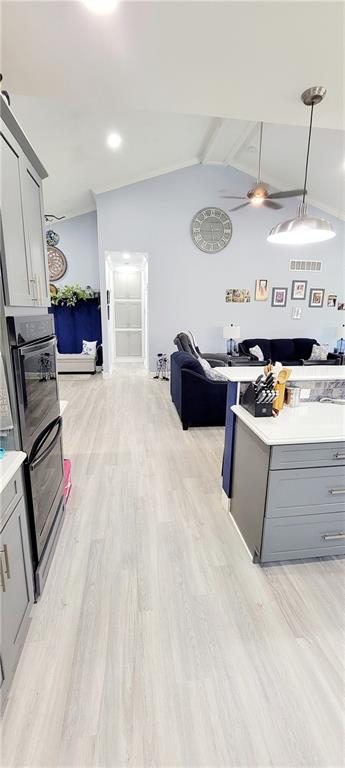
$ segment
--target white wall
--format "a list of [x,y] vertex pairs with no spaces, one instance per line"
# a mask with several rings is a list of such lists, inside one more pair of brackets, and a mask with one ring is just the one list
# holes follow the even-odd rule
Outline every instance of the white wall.
[[[325,294],[336,293],[345,302],[344,270],[345,223],[332,218],[338,236],[327,243],[301,247],[277,246],[266,242],[267,233],[275,223],[295,215],[297,200],[286,200],[283,208],[277,211],[249,208],[230,214],[233,225],[233,235],[229,246],[217,255],[204,254],[192,244],[190,226],[193,215],[204,206],[217,205],[227,210],[232,202],[221,198],[219,191],[225,187],[238,195],[245,194],[253,181],[250,177],[232,168],[200,165],[174,172],[97,196],[97,209],[101,286],[105,284],[104,265],[106,251],[143,251],[148,253],[148,305],[150,368],[153,369],[156,352],[174,352],[173,338],[179,330],[192,329],[203,351],[218,351],[226,349],[221,333],[224,322],[234,320],[240,323],[242,338],[254,336],[271,337],[312,336],[333,345],[340,314],[336,309],[308,309],[309,287],[325,288]],[[270,286],[289,286],[288,308],[271,308],[271,294],[267,302],[254,302],[254,286],[256,278],[267,278]],[[303,273],[290,273],[288,267],[289,259],[296,257],[322,259],[323,271],[314,278]],[[232,287],[249,288],[252,299],[250,305],[225,304],[225,290]],[[293,303],[290,298],[291,281],[296,278],[308,279],[307,301]],[[292,305],[302,307],[302,320],[291,320]],[[296,185],[301,185],[301,179],[296,179]],[[105,367],[109,364],[105,354]]]
[[79,283],[83,288],[89,285],[95,289],[100,289],[99,276],[98,248],[97,235],[97,213],[94,211],[89,213],[59,222],[55,222],[47,224],[47,229],[52,229],[60,235],[60,240],[57,247],[61,249],[66,257],[68,265],[67,270],[62,279],[58,281],[54,281],[57,286],[68,285]]

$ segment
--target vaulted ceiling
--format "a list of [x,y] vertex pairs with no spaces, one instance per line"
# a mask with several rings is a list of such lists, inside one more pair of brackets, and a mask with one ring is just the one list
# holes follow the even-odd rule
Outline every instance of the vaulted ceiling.
[[[176,168],[199,162],[228,164],[256,176],[258,120],[265,120],[262,172],[264,180],[280,189],[302,186],[309,114],[298,96],[308,85],[325,84],[328,96],[315,112],[315,127],[312,146],[309,186],[310,200],[325,210],[345,218],[344,182],[345,178],[344,87],[344,5],[339,2],[163,2],[121,2],[112,16],[93,16],[81,2],[14,2],[2,2],[2,68],[5,86],[12,95],[12,106],[50,174],[45,187],[46,209],[57,214],[73,215],[95,208],[93,193],[122,186]],[[121,150],[112,153],[105,144],[106,135],[114,129],[124,138]]]

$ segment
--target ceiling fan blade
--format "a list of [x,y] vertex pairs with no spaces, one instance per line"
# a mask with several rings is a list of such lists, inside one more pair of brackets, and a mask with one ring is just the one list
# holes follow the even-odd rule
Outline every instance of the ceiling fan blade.
[[[231,212],[236,211],[240,209],[249,205],[250,205],[250,203],[249,201],[245,203],[237,206],[231,209],[228,210]],[[243,197],[242,199],[244,199]]]
[[294,190],[290,190],[272,193],[268,195],[268,198],[271,199],[285,198],[297,196],[302,196],[304,191],[303,189],[296,189]]
[[245,200],[248,199],[244,196],[226,195],[221,195],[222,198],[233,199]]
[[283,206],[267,198],[263,201],[263,205],[270,208],[275,209],[281,209]]

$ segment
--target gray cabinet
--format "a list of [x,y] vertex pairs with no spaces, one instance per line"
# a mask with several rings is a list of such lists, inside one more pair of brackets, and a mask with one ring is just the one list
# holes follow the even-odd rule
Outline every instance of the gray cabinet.
[[3,710],[15,670],[25,638],[29,624],[31,608],[33,604],[33,581],[28,532],[25,500],[20,469],[0,497],[1,510],[0,549],[0,584],[1,606],[1,646],[0,650],[1,670],[1,709]]
[[42,193],[42,179],[47,175],[4,100],[0,97],[1,110],[0,135],[0,157],[2,178],[1,189],[1,259],[6,305],[10,307],[46,307],[50,305],[50,297]]
[[34,170],[27,160],[23,157],[22,170],[22,193],[24,220],[27,251],[29,252],[32,272],[32,276],[36,302],[40,306],[50,306],[50,295],[45,235],[42,190],[41,182]]
[[286,560],[345,554],[345,442],[278,446],[268,447],[245,425],[237,418],[235,424],[235,433],[231,513],[252,555],[262,563]]
[[20,149],[16,146],[14,141],[10,142],[2,130],[0,138],[1,142],[1,171],[2,175],[1,190],[2,245],[1,250],[4,255],[2,260],[6,295],[6,303],[15,306],[34,306],[31,280],[32,276],[31,265],[28,252],[26,248],[22,202],[20,170]]

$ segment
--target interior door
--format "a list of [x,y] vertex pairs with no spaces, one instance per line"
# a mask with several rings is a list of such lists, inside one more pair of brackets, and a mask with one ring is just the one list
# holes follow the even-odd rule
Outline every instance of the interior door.
[[36,302],[31,280],[32,276],[30,253],[26,247],[22,201],[20,166],[20,151],[3,128],[0,135],[1,159],[1,207],[2,229],[2,257],[5,280],[6,303],[10,306],[34,306]]
[[48,268],[44,224],[44,218],[41,181],[25,157],[23,157],[21,174],[22,180],[22,187],[24,218],[27,245],[30,252],[31,264],[37,299],[37,305],[42,306],[50,306],[50,294]]

